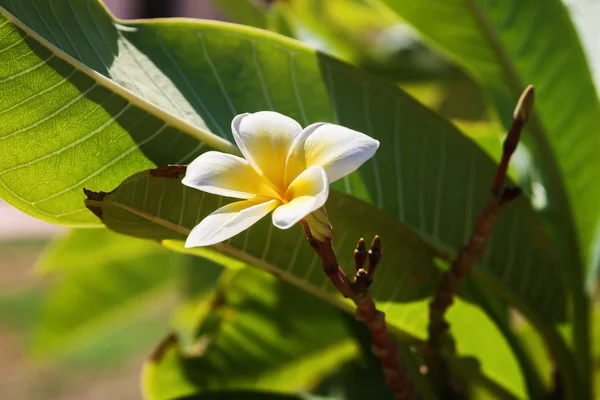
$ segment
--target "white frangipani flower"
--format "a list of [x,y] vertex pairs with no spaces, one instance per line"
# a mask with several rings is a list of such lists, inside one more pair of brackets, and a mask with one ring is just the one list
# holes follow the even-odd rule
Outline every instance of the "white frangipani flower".
[[243,231],[271,212],[274,225],[281,229],[287,229],[307,216],[308,223],[316,238],[324,240],[323,234],[313,228],[313,224],[328,222],[323,207],[328,197],[329,184],[351,173],[372,157],[379,146],[379,142],[359,132],[337,125],[326,123],[315,123],[303,129],[295,120],[279,113],[266,111],[250,114],[242,114],[235,117],[232,123],[233,136],[244,158],[214,151],[203,153],[188,166],[183,184],[213,194],[241,199],[218,209],[201,221],[188,236],[185,247],[207,246],[224,241]]

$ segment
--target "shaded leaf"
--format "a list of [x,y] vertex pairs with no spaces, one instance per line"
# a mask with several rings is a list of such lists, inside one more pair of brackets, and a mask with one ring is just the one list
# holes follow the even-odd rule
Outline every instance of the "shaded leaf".
[[[376,279],[371,290],[373,296],[382,307],[397,303],[399,308],[391,314],[391,318],[402,318],[398,322],[404,331],[418,337],[423,337],[426,319],[413,317],[423,311],[425,304],[408,302],[424,298],[431,292],[439,274],[431,261],[435,251],[421,239],[372,206],[357,199],[341,193],[332,193],[328,203],[329,217],[340,237],[336,239],[336,249],[341,265],[347,268],[347,274],[352,275],[355,238],[372,237],[378,233],[386,233],[382,238],[386,255],[381,268],[382,279]],[[131,177],[111,193],[90,193],[86,204],[111,229],[126,234],[159,240],[184,240],[193,227],[205,216],[230,200],[195,190],[180,184],[185,168],[177,165],[160,169],[142,172]],[[266,270],[293,282],[311,292],[339,304],[341,299],[332,294],[337,293],[322,270],[321,262],[307,243],[300,225],[287,230],[278,230],[267,217],[257,224],[226,242],[212,246],[208,249]],[[387,248],[385,243],[395,243]],[[350,304],[344,303],[343,307],[348,308]]]
[[284,282],[255,269],[245,269],[238,271],[230,271],[224,276],[214,297],[209,300],[208,314],[203,317],[197,329],[195,342],[187,348],[181,347],[174,335],[162,342],[144,368],[143,385],[146,398],[154,400],[165,399],[211,390],[265,390],[292,393],[308,389],[321,380],[340,363],[356,355],[357,349],[336,310],[322,301]]

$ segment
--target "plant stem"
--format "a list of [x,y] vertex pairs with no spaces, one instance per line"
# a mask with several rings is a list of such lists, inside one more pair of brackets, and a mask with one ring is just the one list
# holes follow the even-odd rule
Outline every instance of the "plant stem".
[[534,96],[533,87],[529,86],[523,93],[516,107],[513,117],[513,124],[504,142],[502,158],[497,168],[496,175],[491,187],[491,194],[486,205],[478,217],[474,230],[467,243],[460,251],[449,270],[443,276],[429,305],[429,316],[428,339],[422,353],[428,365],[428,371],[433,380],[438,383],[440,393],[447,397],[454,392],[448,367],[441,354],[444,344],[449,338],[449,325],[444,316],[452,303],[460,284],[464,278],[470,275],[475,265],[483,256],[487,242],[492,234],[494,224],[506,204],[520,195],[521,191],[519,187],[504,187],[506,174],[511,157],[518,145],[523,127],[527,121],[532,109]]
[[[390,388],[396,400],[409,400],[418,399],[407,369],[400,363],[399,350],[390,335],[386,322],[384,313],[377,309],[369,291],[374,271],[382,256],[380,238],[376,236],[370,249],[367,254],[363,238],[359,240],[354,255],[356,274],[351,281],[339,266],[331,238],[327,238],[323,241],[317,240],[313,237],[306,221],[301,222],[310,245],[321,259],[325,273],[340,293],[354,302],[356,306],[355,318],[365,324],[372,336],[373,344],[371,349],[374,355],[381,360],[382,368],[387,384]],[[368,259],[369,263],[367,270],[362,268]]]

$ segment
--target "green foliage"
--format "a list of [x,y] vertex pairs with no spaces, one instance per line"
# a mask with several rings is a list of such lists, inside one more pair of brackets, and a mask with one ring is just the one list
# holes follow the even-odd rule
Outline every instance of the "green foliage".
[[[447,257],[452,257],[468,236],[480,206],[485,203],[489,181],[493,175],[494,167],[490,159],[448,123],[438,118],[393,86],[291,41],[265,33],[244,28],[205,22],[138,23],[126,25],[114,23],[93,0],[80,0],[81,6],[56,10],[87,17],[91,14],[114,32],[111,37],[131,51],[119,52],[119,57],[139,59],[135,49],[152,58],[152,66],[139,66],[147,74],[159,68],[165,81],[162,92],[155,91],[147,100],[171,112],[171,119],[180,114],[170,104],[182,99],[168,95],[172,92],[185,96],[195,109],[188,114],[188,121],[194,123],[195,118],[215,122],[207,126],[230,140],[229,125],[235,112],[272,109],[294,117],[304,124],[317,121],[332,121],[367,133],[384,143],[375,158],[359,172],[333,186],[371,202],[417,232]],[[492,289],[518,300],[527,315],[532,308],[551,321],[563,319],[564,303],[561,299],[562,286],[556,273],[557,261],[536,217],[525,201],[521,200],[509,209],[497,226],[489,257],[480,271]],[[70,42],[100,39],[92,24],[63,27],[48,20],[45,26],[52,30],[72,29]],[[80,191],[83,186],[93,190],[110,191],[118,185],[83,179],[72,190],[72,207],[81,208]],[[38,15],[21,8],[7,7],[26,23]],[[93,68],[103,72],[97,57],[79,58]],[[188,50],[198,46],[202,48],[203,59],[188,56]],[[89,147],[80,147],[77,155],[83,159],[93,157]],[[505,269],[514,259],[528,260],[519,268]],[[113,76],[116,82],[133,89],[133,82]],[[63,48],[75,57],[81,56],[74,47]],[[57,175],[55,183],[70,180],[70,176]],[[129,175],[112,171],[109,177],[121,176],[123,180]],[[28,207],[26,203],[14,200],[16,207]],[[181,144],[172,146],[177,149],[195,147]],[[213,144],[219,143],[219,136],[210,136]],[[137,170],[146,169],[147,163],[139,163]],[[44,31],[49,41],[57,38]],[[180,161],[174,157],[162,164]],[[105,48],[106,44],[97,43],[97,48]],[[112,65],[116,68],[120,61],[114,60]],[[142,79],[142,73],[131,79]],[[181,46],[182,40],[190,46]]]
[[268,27],[268,21],[267,13],[269,12],[267,6],[251,0],[211,0],[218,8],[222,12],[230,19],[240,24],[265,29]]
[[[106,230],[81,230],[73,232],[57,242],[40,262],[40,268],[53,273],[53,278],[57,280],[46,293],[32,349],[35,354],[47,357],[88,346],[90,341],[103,335],[109,335],[124,325],[133,327],[152,309],[157,310],[172,302],[169,298],[174,284],[178,264],[184,256],[166,251],[156,244],[120,236]],[[150,335],[142,335],[147,346],[160,338],[165,330],[164,324],[167,319],[163,318],[159,323],[164,326]],[[100,254],[87,254],[86,248],[94,249],[96,244],[106,245],[112,252],[105,260]],[[138,340],[145,327],[128,340]]]
[[[541,3],[534,1],[485,2],[476,0],[445,2],[430,0],[418,3],[395,0],[384,0],[388,5],[445,53],[459,62],[475,75],[490,92],[504,122],[508,124],[511,109],[526,83],[536,86],[536,111],[539,119],[530,125],[530,146],[547,176],[549,207],[562,230],[571,229],[570,213],[574,215],[584,263],[588,262],[600,212],[598,199],[600,187],[590,176],[600,169],[595,152],[598,137],[590,137],[591,143],[582,139],[588,132],[596,130],[600,124],[599,104],[586,61],[578,39],[560,0],[554,0]],[[577,245],[569,244],[568,250],[573,250]],[[561,191],[564,185],[569,199]],[[579,168],[584,161],[589,168]],[[577,122],[571,119],[576,112]],[[579,88],[579,92],[573,93],[573,88]],[[576,263],[572,268],[580,268]]]
[[[561,372],[566,398],[591,398],[596,338],[588,313],[600,263],[600,186],[597,182],[600,117],[598,98],[582,46],[561,0],[536,1],[430,0],[350,0],[277,2],[269,6],[252,0],[213,0],[230,19],[246,26],[209,21],[122,21],[114,18],[97,0],[0,0],[0,196],[8,203],[33,216],[58,224],[111,228],[78,230],[54,243],[38,264],[38,273],[54,281],[43,294],[0,298],[0,309],[24,327],[32,324],[17,314],[40,312],[31,351],[46,357],[77,353],[83,358],[105,345],[107,364],[135,349],[144,348],[172,329],[144,367],[144,395],[149,399],[318,399],[386,398],[389,394],[375,358],[367,356],[368,335],[334,307],[350,312],[352,306],[334,291],[299,227],[277,232],[267,218],[231,240],[208,248],[183,250],[182,241],[199,221],[228,200],[181,186],[182,167],[160,168],[168,164],[186,164],[208,149],[236,153],[230,130],[231,119],[238,113],[272,110],[291,116],[304,125],[319,121],[334,122],[368,134],[382,142],[376,156],[358,171],[334,184],[327,205],[335,232],[334,243],[343,268],[350,274],[355,240],[381,234],[385,255],[372,288],[373,298],[386,315],[422,398],[433,398],[433,384],[418,372],[421,361],[415,351],[427,336],[427,304],[440,275],[439,260],[452,260],[469,236],[478,213],[486,200],[500,150],[497,118],[507,127],[516,98],[527,83],[536,85],[536,108],[511,173],[529,196],[510,204],[498,219],[486,254],[461,290],[448,315],[454,342],[443,349],[457,379],[463,379],[469,397],[542,398],[551,389],[550,358]],[[398,81],[435,110],[429,110],[396,86]],[[490,119],[481,87],[495,108]],[[408,23],[437,53],[418,42]],[[514,318],[513,307],[528,320],[526,324]],[[463,68],[478,84],[467,79],[457,68]],[[304,41],[317,50],[273,31]]]
[[[424,297],[430,292],[439,274],[433,264],[434,252],[424,241],[371,206],[347,195],[336,193],[329,198],[330,218],[343,234],[337,243],[336,248],[343,266],[350,267],[355,244],[350,237],[372,236],[381,231],[394,232],[399,244],[386,251],[386,257],[402,268],[390,264],[385,273],[390,279],[375,281],[371,293],[380,304],[396,305],[390,312],[391,317],[407,335],[423,338],[425,333],[424,319],[414,317],[424,312]],[[147,171],[137,174],[126,181],[114,191],[100,199],[88,199],[86,203],[110,229],[134,236],[159,240],[183,240],[197,222],[226,201],[222,198],[191,189],[180,184],[181,174],[181,168],[174,176],[162,177],[155,172]],[[321,270],[320,261],[306,243],[300,226],[284,231],[277,231],[267,218],[227,242],[213,246],[211,250],[226,256],[269,271],[297,285],[346,309],[348,304],[341,301]],[[165,205],[163,213],[159,208],[161,193],[170,193],[170,203]],[[368,225],[364,225],[364,215],[370,215]],[[149,195],[144,202],[144,192]]]
[[600,186],[594,178],[600,168],[600,162],[596,154],[600,144],[600,136],[588,134],[600,128],[600,106],[585,57],[574,29],[560,0],[554,0],[541,3],[534,1],[484,2],[475,0],[446,2],[434,0],[417,3],[394,0],[384,0],[388,5],[443,51],[463,65],[480,80],[493,99],[504,122],[508,122],[509,111],[526,83],[536,85],[536,117],[530,125],[528,143],[547,192],[548,204],[541,210],[555,226],[554,240],[563,260],[563,275],[574,297],[575,346],[578,353],[582,377],[587,376],[589,347],[587,312],[587,299],[581,290],[585,279],[585,269],[594,270],[598,261],[596,254],[600,216]]
[[[176,307],[179,282],[183,276],[190,276],[189,269],[195,268],[194,279],[186,278],[187,291],[197,296],[210,290],[222,269],[208,261],[168,251],[156,243],[119,235],[104,229],[75,230],[54,242],[40,259],[36,268],[54,281],[44,292],[31,347],[32,353],[39,358],[48,359],[65,354],[79,360],[92,357],[99,362],[111,363],[124,359],[139,349],[148,348],[168,331],[169,314]],[[105,257],[104,251],[110,251]]]
[[[336,248],[343,266],[351,266],[354,243],[343,239],[363,235],[368,237],[382,231],[396,232],[397,245],[385,251],[387,260],[393,260],[404,267],[400,269],[390,269],[394,265],[386,262],[381,266],[383,279],[375,280],[371,292],[377,303],[386,309],[390,325],[400,331],[403,336],[424,339],[426,335],[426,300],[422,297],[431,291],[437,276],[431,259],[434,255],[419,238],[371,206],[340,193],[334,193],[328,201],[331,221],[344,234],[337,243]],[[142,172],[127,180],[114,191],[100,199],[87,200],[86,204],[113,230],[135,236],[161,240],[183,240],[196,223],[223,203],[223,199],[179,185],[181,168],[170,168],[171,173],[165,175],[164,170]],[[308,246],[304,245],[300,228],[274,233],[272,223],[266,218],[242,234],[224,243],[213,246],[214,251],[273,273],[315,295],[325,298],[346,310],[348,303],[341,303],[319,267],[319,260]],[[458,341],[461,356],[481,356],[490,350],[495,356],[482,358],[482,370],[489,377],[506,385],[516,393],[521,393],[523,384],[519,376],[509,375],[518,369],[512,353],[493,323],[475,306],[461,302],[455,306],[449,318],[455,328],[462,328]],[[160,212],[161,193],[179,193],[170,197],[172,202],[165,206],[166,213]],[[473,323],[486,333],[485,337],[472,330]],[[291,254],[285,263],[281,261],[282,254]],[[371,216],[366,225],[362,215]],[[144,193],[149,194],[145,201]],[[493,341],[495,346],[488,346]]]
[[315,385],[339,364],[357,355],[357,348],[336,310],[322,301],[263,272],[251,269],[228,272],[223,276],[214,295],[206,300],[207,305],[196,329],[193,343],[183,348],[174,336],[170,336],[161,343],[144,367],[143,382],[145,396],[152,400],[170,399],[201,391],[232,390],[257,390],[280,391],[292,393]]

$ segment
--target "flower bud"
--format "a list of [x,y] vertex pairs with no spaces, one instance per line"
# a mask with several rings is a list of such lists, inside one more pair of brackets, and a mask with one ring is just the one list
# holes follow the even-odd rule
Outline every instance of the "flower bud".
[[320,241],[324,241],[332,237],[332,227],[327,214],[325,207],[321,207],[321,208],[308,215],[306,219],[312,235],[316,240]]

